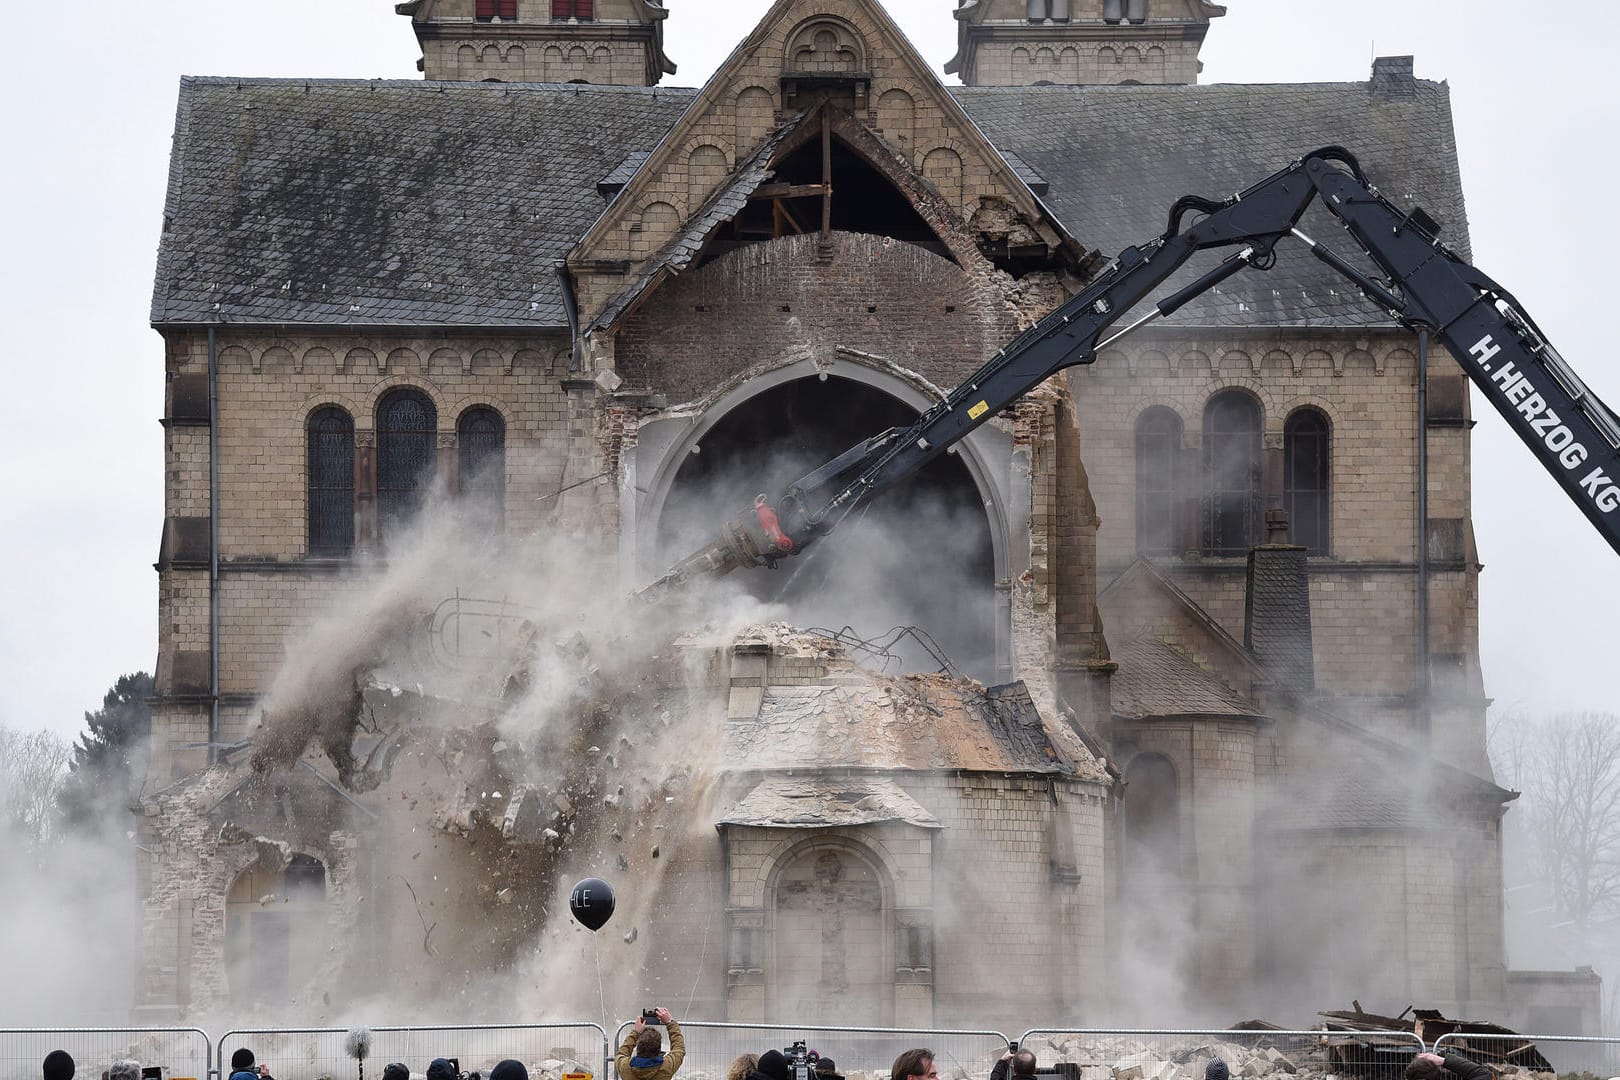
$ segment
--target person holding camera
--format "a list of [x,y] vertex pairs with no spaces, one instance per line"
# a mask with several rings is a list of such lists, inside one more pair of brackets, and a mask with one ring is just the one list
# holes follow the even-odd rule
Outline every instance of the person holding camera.
[[[645,1012],[637,1020],[633,1030],[627,1034],[615,1057],[615,1067],[619,1080],[671,1080],[682,1064],[685,1054],[684,1039],[679,1027],[667,1009],[660,1007],[649,1013]],[[662,1025],[668,1028],[670,1045],[668,1053],[664,1054],[661,1034],[656,1025]],[[653,1018],[653,1023],[649,1024],[649,1017]]]
[[1018,1049],[1014,1045],[994,1064],[989,1080],[1007,1080],[1009,1069],[1015,1080],[1030,1080],[1036,1075],[1037,1063],[1035,1053],[1026,1049]]
[[256,1063],[255,1055],[250,1049],[243,1047],[233,1052],[229,1080],[273,1080],[267,1066]]

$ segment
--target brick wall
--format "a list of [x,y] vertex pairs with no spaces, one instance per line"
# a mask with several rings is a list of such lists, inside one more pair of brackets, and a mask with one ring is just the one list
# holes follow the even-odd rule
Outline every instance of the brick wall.
[[520,42],[479,34],[479,25],[468,25],[461,35],[424,41],[424,71],[428,79],[452,81],[484,81],[565,83],[582,82],[600,85],[647,86],[647,43],[639,41],[573,37],[551,43],[531,36]]
[[822,252],[817,235],[791,236],[745,247],[668,283],[623,325],[615,351],[618,373],[632,386],[646,387],[676,402],[693,401],[739,375],[801,355],[819,345],[836,345],[874,354],[919,373],[942,389],[952,387],[972,372],[1017,329],[1015,312],[960,267],[915,245],[885,237],[834,233],[831,252]]

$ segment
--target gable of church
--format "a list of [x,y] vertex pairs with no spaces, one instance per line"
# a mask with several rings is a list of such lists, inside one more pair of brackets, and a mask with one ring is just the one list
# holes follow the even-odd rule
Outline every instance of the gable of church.
[[[780,0],[702,91],[572,253],[569,261],[577,279],[586,324],[622,309],[660,270],[681,270],[750,199],[789,200],[787,232],[826,231],[824,172],[819,166],[788,183],[767,184],[796,151],[825,162],[832,154],[850,154],[901,192],[956,259],[972,258],[974,246],[1073,265],[1084,253],[1043,208],[1024,182],[938,81],[879,4],[866,0]],[[838,199],[839,173],[834,168],[831,200]]]

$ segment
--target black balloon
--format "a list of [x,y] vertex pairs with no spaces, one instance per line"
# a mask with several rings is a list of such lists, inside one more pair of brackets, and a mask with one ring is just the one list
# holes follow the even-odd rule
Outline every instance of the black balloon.
[[577,921],[592,931],[598,930],[608,922],[615,910],[615,896],[611,885],[599,878],[587,878],[577,883],[573,888],[570,899],[571,912]]

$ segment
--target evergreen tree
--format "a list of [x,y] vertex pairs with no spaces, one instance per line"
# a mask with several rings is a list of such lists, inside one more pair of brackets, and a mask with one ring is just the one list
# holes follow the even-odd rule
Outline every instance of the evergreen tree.
[[150,722],[149,700],[153,689],[152,676],[144,672],[121,675],[104,696],[102,708],[85,714],[85,730],[72,748],[71,772],[61,788],[58,804],[66,825],[84,830],[111,812],[121,812],[135,797],[144,778]]

